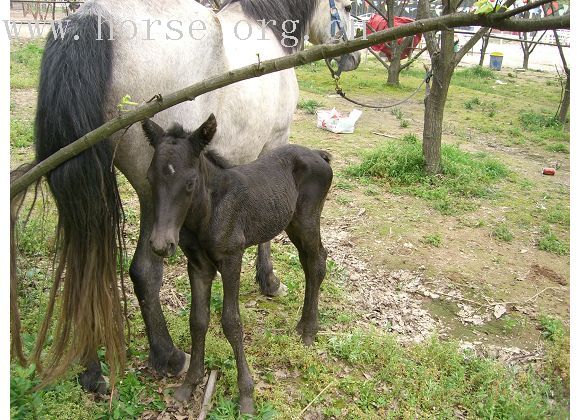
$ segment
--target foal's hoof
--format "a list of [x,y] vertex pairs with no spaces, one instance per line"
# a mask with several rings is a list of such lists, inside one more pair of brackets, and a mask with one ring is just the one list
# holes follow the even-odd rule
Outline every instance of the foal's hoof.
[[254,403],[252,398],[247,397],[245,398],[240,398],[240,412],[241,414],[245,414],[254,415],[255,413],[254,407]]
[[176,388],[174,392],[174,395],[175,399],[181,402],[187,402],[191,397],[193,390],[193,386],[188,384],[182,384],[182,385]]
[[316,331],[312,332],[305,329],[303,321],[301,321],[297,324],[296,328],[296,332],[301,336],[303,344],[306,346],[309,346],[313,344],[315,339],[316,333]]
[[288,291],[288,287],[284,284],[281,282],[280,281],[278,289],[274,291],[267,295],[267,296],[272,297],[281,297],[287,295]]
[[168,376],[173,376],[177,377],[182,375],[186,373],[188,371],[190,363],[191,356],[187,353],[184,353],[185,357],[182,368],[174,373],[168,372]]

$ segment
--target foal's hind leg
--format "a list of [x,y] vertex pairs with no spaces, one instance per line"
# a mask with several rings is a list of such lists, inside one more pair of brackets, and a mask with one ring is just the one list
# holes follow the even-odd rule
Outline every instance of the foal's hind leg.
[[92,355],[88,357],[82,362],[85,369],[78,377],[79,384],[86,391],[98,394],[107,394],[107,383],[103,377],[100,363],[96,351]]
[[273,267],[271,255],[271,245],[269,241],[258,245],[258,248],[256,262],[256,280],[259,284],[260,290],[263,295],[272,297],[285,295],[287,291],[287,287],[277,278],[273,272]]
[[322,245],[320,237],[319,214],[308,217],[303,217],[297,216],[290,224],[286,230],[289,237],[298,250],[299,254],[299,258],[305,274],[306,285],[305,288],[305,296],[301,318],[296,328],[297,331],[302,337],[304,344],[308,345],[312,344],[318,330],[318,303],[320,286],[326,274],[326,261],[327,253]]

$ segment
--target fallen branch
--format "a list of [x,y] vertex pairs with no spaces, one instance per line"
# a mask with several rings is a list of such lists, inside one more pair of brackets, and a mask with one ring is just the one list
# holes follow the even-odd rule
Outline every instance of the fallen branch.
[[307,410],[329,387],[337,382],[336,380],[335,380],[331,382],[325,387],[315,396],[313,400],[310,401],[307,406],[304,407],[300,413],[296,418],[297,419],[302,419],[303,414],[307,411]]
[[570,28],[570,15],[554,16],[538,19],[514,20],[506,19],[499,13],[484,16],[462,13],[456,13],[434,18],[424,19],[375,33],[370,35],[365,39],[357,39],[342,43],[331,45],[327,44],[318,46],[290,55],[258,63],[233,70],[197,83],[175,92],[157,96],[156,100],[140,106],[134,110],[111,120],[63,148],[38,164],[28,172],[13,182],[10,187],[10,197],[12,198],[29,185],[64,162],[122,129],[180,103],[193,100],[201,95],[237,82],[320,60],[339,56],[382,43],[416,34],[464,26],[483,26],[512,31],[529,31]]
[[212,402],[211,402],[214,392],[217,379],[218,371],[213,369],[210,374],[206,385],[205,390],[204,396],[200,412],[198,416],[198,420],[205,420],[209,411],[211,408]]
[[373,134],[389,138],[394,139],[398,139],[398,137],[396,136],[394,136],[378,132],[372,132]]

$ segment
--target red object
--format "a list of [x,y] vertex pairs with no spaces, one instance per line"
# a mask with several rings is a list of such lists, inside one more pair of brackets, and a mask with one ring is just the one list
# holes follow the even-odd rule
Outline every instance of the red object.
[[[372,34],[372,33],[384,30],[388,28],[388,22],[379,15],[377,14],[373,14],[367,23],[366,30],[367,35]],[[388,60],[392,60],[392,52],[387,43],[379,44],[370,47],[375,51],[382,52],[387,56]],[[419,43],[422,37],[421,33],[414,36],[412,46],[404,50],[401,56],[401,59],[407,58],[411,54],[413,50]],[[394,25],[395,27],[414,22],[413,18],[394,16]],[[396,43],[400,44],[403,42],[403,38],[399,38]],[[373,29],[372,31],[369,26]]]
[[551,176],[555,175],[556,171],[554,168],[544,168],[543,170],[543,174],[546,175],[551,175]]

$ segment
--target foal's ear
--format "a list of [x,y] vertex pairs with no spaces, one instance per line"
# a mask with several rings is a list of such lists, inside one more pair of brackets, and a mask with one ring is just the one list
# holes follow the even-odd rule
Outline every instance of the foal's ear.
[[151,145],[155,147],[159,144],[164,134],[164,130],[157,124],[153,121],[149,119],[142,120],[142,127],[146,137]]
[[189,138],[194,148],[194,152],[197,154],[201,153],[204,148],[210,143],[215,134],[217,127],[217,122],[213,112],[204,123],[196,130],[192,134]]

